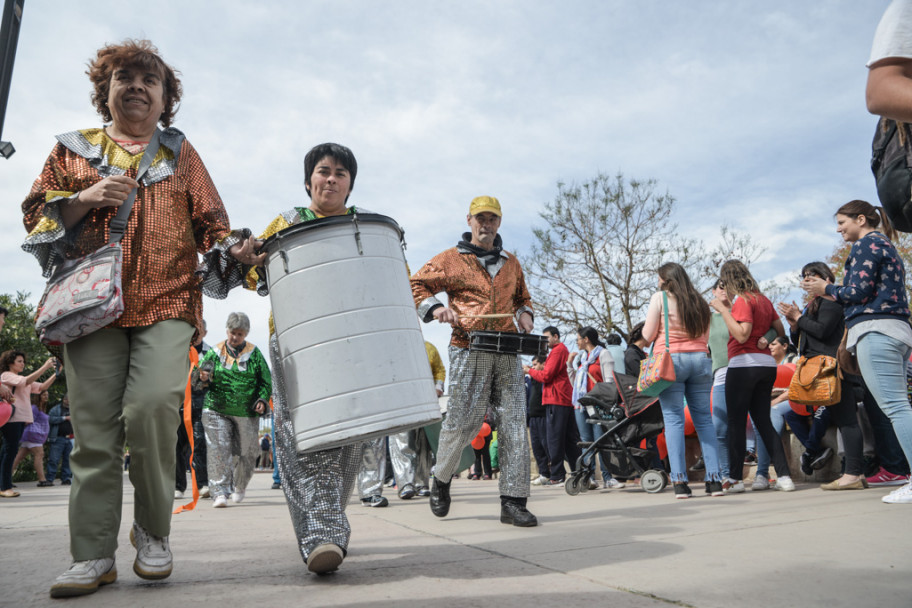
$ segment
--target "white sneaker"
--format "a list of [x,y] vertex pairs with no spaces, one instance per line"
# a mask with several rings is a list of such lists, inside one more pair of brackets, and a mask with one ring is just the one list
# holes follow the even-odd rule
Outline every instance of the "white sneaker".
[[589,490],[596,490],[600,488],[599,482],[593,479],[589,479]]
[[309,555],[306,564],[309,571],[319,575],[326,574],[337,570],[343,560],[343,550],[338,546],[331,543],[318,545]]
[[199,497],[202,498],[209,498],[210,496],[210,490],[208,485],[204,486],[199,489]]
[[213,508],[226,508],[228,505],[228,498],[223,495],[219,495],[214,498],[213,503]]
[[733,494],[742,493],[746,492],[744,484],[742,480],[737,481],[729,479],[731,486],[723,490],[724,494]]
[[541,486],[542,485],[549,480],[549,478],[541,475],[535,479],[531,481],[531,485]]
[[786,476],[782,476],[777,478],[775,488],[780,491],[789,492],[794,491],[796,488],[794,483],[790,477]]
[[183,491],[175,490],[174,497],[176,499],[183,499],[185,494]]
[[766,490],[770,489],[770,483],[768,478],[762,475],[757,475],[754,480],[752,484],[752,491],[759,491]]
[[605,487],[608,489],[622,489],[626,487],[626,483],[620,481],[614,478],[611,478],[605,482]]
[[245,497],[245,491],[236,491],[231,494],[231,501],[237,504],[242,502]]
[[171,574],[173,560],[168,537],[159,537],[152,535],[136,522],[134,522],[130,535],[131,544],[137,549],[137,555],[133,565],[133,570],[139,577],[149,580],[157,580],[167,578]]
[[898,488],[882,498],[883,503],[896,504],[907,504],[912,503],[912,482]]
[[50,589],[50,597],[55,598],[60,598],[78,596],[94,593],[101,586],[116,582],[117,574],[114,557],[74,562],[67,571],[56,578]]

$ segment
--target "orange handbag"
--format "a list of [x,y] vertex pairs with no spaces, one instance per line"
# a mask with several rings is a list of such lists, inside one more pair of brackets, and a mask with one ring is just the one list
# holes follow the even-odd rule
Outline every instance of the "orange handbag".
[[802,356],[798,362],[788,390],[788,401],[814,408],[832,405],[841,402],[841,374],[835,357],[818,355],[811,357]]

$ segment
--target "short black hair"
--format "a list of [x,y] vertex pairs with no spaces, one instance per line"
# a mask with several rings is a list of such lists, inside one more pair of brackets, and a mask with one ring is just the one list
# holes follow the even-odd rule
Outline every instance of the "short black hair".
[[353,190],[354,185],[357,172],[357,162],[353,153],[349,148],[335,143],[323,143],[312,148],[306,155],[304,160],[305,184],[308,197],[312,197],[309,187],[311,184],[311,177],[319,161],[326,157],[330,157],[340,164],[349,172],[350,178],[350,190]]
[[610,333],[605,339],[605,343],[608,345],[621,345],[622,341],[621,337],[615,333]]
[[2,306],[0,306],[0,315],[8,316],[9,314],[9,310],[6,308]]
[[546,357],[542,355],[534,355],[532,359],[533,362],[535,362],[543,364],[546,362]]
[[554,326],[548,326],[543,329],[543,333],[549,333],[557,337],[560,337],[560,331]]

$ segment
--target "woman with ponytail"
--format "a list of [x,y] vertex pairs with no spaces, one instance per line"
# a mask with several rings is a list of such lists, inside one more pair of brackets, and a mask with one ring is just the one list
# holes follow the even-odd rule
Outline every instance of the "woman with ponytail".
[[772,328],[778,336],[784,335],[784,328],[772,304],[761,292],[757,283],[746,266],[738,260],[729,260],[722,265],[719,278],[729,301],[716,298],[709,304],[721,314],[730,335],[728,346],[729,363],[725,383],[725,391],[728,419],[730,472],[728,493],[741,493],[745,491],[742,467],[745,455],[747,418],[749,413],[766,448],[770,452],[777,475],[776,490],[791,491],[795,489],[780,436],[775,431],[770,418],[770,396],[776,377],[777,365],[769,350],[758,345],[759,339]]
[[[650,342],[655,341],[654,352],[662,352],[666,346],[664,315],[668,318],[668,339],[676,380],[660,394],[660,403],[665,422],[665,433],[672,478],[676,498],[685,499],[691,497],[685,459],[685,424],[684,401],[685,395],[690,413],[701,444],[705,468],[706,493],[720,497],[723,493],[718,457],[718,446],[710,411],[710,393],[712,385],[712,362],[708,354],[707,347],[711,313],[705,301],[693,286],[684,268],[676,263],[667,263],[658,268],[658,292],[652,296],[642,334]],[[667,310],[664,304],[667,296]]]
[[[843,305],[847,332],[846,348],[857,355],[858,364],[866,384],[880,407],[890,419],[906,458],[912,463],[912,409],[909,405],[905,368],[912,351],[912,327],[909,322],[910,312],[906,293],[904,265],[891,241],[894,231],[882,209],[860,200],[854,200],[840,207],[836,214],[837,230],[846,242],[853,243],[846,261],[842,288],[815,276],[805,276],[802,286],[811,296],[829,295]],[[912,483],[907,483],[881,499],[888,503],[912,503]]]

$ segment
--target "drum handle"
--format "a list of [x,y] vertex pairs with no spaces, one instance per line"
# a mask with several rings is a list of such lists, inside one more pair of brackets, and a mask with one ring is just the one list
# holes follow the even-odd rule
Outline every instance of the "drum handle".
[[358,216],[357,212],[353,214],[353,222],[355,229],[355,238],[358,249],[359,255],[364,255],[362,246],[360,229],[358,221]]
[[287,254],[284,250],[280,250],[279,253],[280,257],[281,257],[283,262],[283,266],[285,274],[289,274],[288,263],[288,258]]

